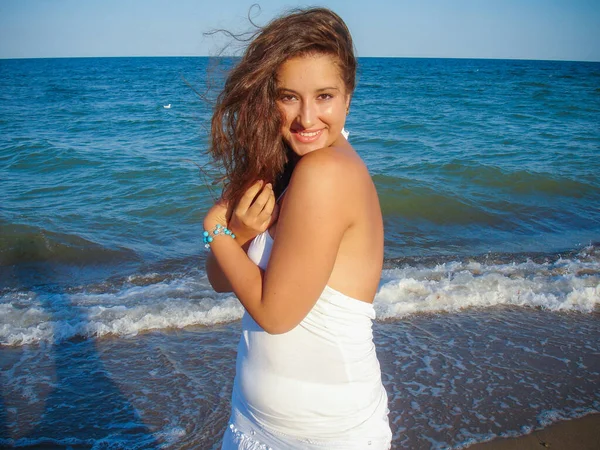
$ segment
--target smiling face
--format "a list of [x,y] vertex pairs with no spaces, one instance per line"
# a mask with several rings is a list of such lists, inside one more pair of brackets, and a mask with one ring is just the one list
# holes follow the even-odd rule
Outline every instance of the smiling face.
[[318,149],[330,146],[340,137],[345,121],[350,99],[334,58],[329,55],[317,54],[292,58],[282,64],[277,73],[277,104],[283,115],[284,121],[282,128],[282,136],[296,154],[301,156]]

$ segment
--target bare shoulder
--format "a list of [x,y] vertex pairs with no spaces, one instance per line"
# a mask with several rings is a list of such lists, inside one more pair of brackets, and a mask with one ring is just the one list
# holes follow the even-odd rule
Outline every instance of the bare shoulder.
[[359,156],[351,149],[335,147],[328,147],[310,153],[302,157],[295,168],[290,185],[290,189],[296,185],[300,185],[304,188],[308,185],[312,189],[319,190],[326,189],[329,193],[342,191],[346,193],[349,187],[356,186],[358,179],[369,176],[366,166]]

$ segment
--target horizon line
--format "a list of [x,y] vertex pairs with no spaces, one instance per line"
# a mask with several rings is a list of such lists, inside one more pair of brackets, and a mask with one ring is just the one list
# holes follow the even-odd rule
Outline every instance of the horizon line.
[[[213,58],[217,59],[228,58],[239,58],[242,56],[228,55],[221,55],[217,56],[213,55],[113,55],[111,56],[37,56],[15,57],[6,57],[0,56],[0,60],[15,60],[70,59],[109,59],[132,58]],[[596,60],[591,59],[587,60],[565,59],[555,58],[555,59],[511,57],[480,57],[476,56],[470,57],[436,56],[378,56],[357,56],[357,59],[367,59],[371,58],[388,59],[441,59],[464,60],[484,60],[507,61],[522,61],[575,62],[600,63],[600,59]]]

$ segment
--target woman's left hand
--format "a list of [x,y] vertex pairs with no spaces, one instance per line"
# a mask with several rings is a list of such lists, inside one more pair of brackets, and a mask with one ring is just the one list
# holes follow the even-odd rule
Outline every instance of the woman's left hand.
[[236,236],[236,241],[242,246],[267,229],[277,220],[279,209],[277,205],[271,183],[266,184],[262,181],[258,181],[249,187],[238,203],[233,207],[220,199],[208,212],[204,220],[204,230],[212,230],[218,225],[229,228]]
[[278,213],[275,196],[271,184],[259,180],[252,185],[244,194],[237,205],[233,208],[229,223],[229,227],[239,239],[240,244],[243,245],[251,240],[257,235],[267,230],[270,226],[277,219]]

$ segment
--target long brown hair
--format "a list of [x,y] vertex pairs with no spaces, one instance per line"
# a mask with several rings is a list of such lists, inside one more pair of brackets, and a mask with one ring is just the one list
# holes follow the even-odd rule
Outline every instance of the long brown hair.
[[255,33],[236,67],[231,70],[215,106],[211,126],[211,143],[210,152],[216,162],[221,164],[225,170],[227,180],[222,199],[236,203],[250,184],[259,179],[272,183],[276,186],[281,185],[286,171],[293,162],[293,156],[283,140],[281,132],[282,117],[276,104],[276,76],[278,68],[290,58],[312,54],[330,54],[336,59],[347,94],[351,96],[354,90],[357,64],[351,34],[343,21],[336,13],[324,8],[297,9],[272,21]]

